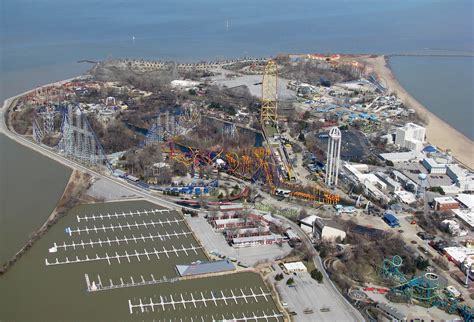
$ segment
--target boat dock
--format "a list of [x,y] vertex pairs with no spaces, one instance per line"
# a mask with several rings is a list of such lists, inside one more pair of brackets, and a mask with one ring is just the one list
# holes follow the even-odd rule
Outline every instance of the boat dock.
[[156,228],[157,225],[162,227],[166,224],[170,226],[173,224],[177,224],[185,221],[182,219],[171,219],[173,220],[167,219],[169,220],[162,220],[138,223],[137,222],[131,223],[128,222],[124,224],[118,223],[120,224],[113,225],[111,224],[108,226],[103,225],[98,227],[95,225],[92,227],[85,226],[85,228],[80,228],[78,227],[75,229],[68,227],[64,230],[70,237],[73,234],[80,234],[84,232],[88,234],[93,233],[104,232],[108,230],[116,231],[116,229],[122,231],[125,229],[131,230],[133,228],[138,229],[139,227],[143,227],[147,228],[151,227]]
[[105,215],[101,214],[97,215],[85,215],[81,217],[81,216],[77,215],[77,221],[79,222],[84,221],[88,222],[90,220],[94,221],[99,220],[103,220],[116,218],[116,219],[120,218],[133,217],[137,216],[139,217],[143,215],[147,216],[152,215],[157,215],[165,213],[169,213],[172,212],[168,209],[151,209],[153,210],[132,211],[112,214],[108,213]]
[[143,275],[139,276],[142,278],[138,281],[135,281],[131,275],[130,278],[130,282],[124,282],[123,278],[120,278],[120,284],[114,284],[112,280],[113,279],[109,279],[109,285],[103,285],[101,280],[100,275],[97,275],[98,279],[97,284],[94,280],[91,284],[91,282],[88,274],[85,274],[85,278],[88,292],[104,291],[108,290],[124,288],[137,287],[146,285],[150,285],[166,283],[173,283],[179,281],[179,277],[169,278],[164,277],[161,279],[156,279],[153,274],[150,274],[150,279],[145,279]]
[[57,250],[61,249],[65,251],[69,248],[76,250],[76,248],[80,248],[85,249],[86,246],[93,248],[97,246],[103,247],[104,246],[120,245],[124,243],[129,244],[130,241],[135,243],[140,242],[153,241],[158,238],[161,241],[168,240],[172,238],[178,238],[185,237],[192,234],[192,232],[182,230],[181,232],[167,232],[163,234],[150,234],[145,236],[142,234],[139,236],[132,235],[131,237],[123,236],[122,238],[116,237],[111,239],[108,237],[105,239],[90,240],[85,242],[82,239],[81,242],[74,242],[70,243],[62,242],[64,243],[59,245],[55,242],[51,248],[49,248],[49,252],[52,253],[57,252]]
[[134,314],[134,309],[139,308],[142,313],[144,313],[148,307],[155,313],[155,307],[161,308],[164,312],[166,307],[172,306],[175,311],[177,305],[181,305],[185,310],[188,303],[192,307],[197,308],[197,304],[201,303],[206,307],[210,305],[218,306],[218,302],[224,302],[227,307],[228,301],[233,302],[237,305],[240,303],[237,301],[243,299],[247,304],[249,298],[258,303],[263,297],[265,301],[272,300],[271,293],[269,292],[265,292],[260,286],[260,289],[256,291],[251,288],[245,294],[242,288],[236,290],[237,296],[231,288],[231,296],[226,296],[221,289],[220,294],[216,292],[211,292],[211,297],[205,297],[202,291],[198,295],[190,293],[186,296],[191,298],[189,299],[185,300],[182,293],[179,294],[178,299],[174,299],[173,295],[169,295],[170,299],[166,300],[163,296],[159,296],[161,301],[154,303],[152,298],[149,298],[149,302],[143,303],[142,299],[139,299],[139,304],[133,304],[131,300],[128,301],[130,314]]
[[106,252],[105,256],[101,256],[97,253],[95,257],[89,257],[89,255],[85,255],[85,258],[80,258],[77,255],[75,258],[70,260],[67,256],[66,259],[61,261],[57,257],[55,261],[50,263],[47,258],[45,261],[46,266],[61,265],[68,264],[72,264],[86,262],[103,261],[107,261],[110,266],[112,264],[111,260],[116,260],[120,264],[122,259],[126,258],[129,263],[131,262],[131,258],[135,258],[139,261],[141,261],[141,257],[146,257],[146,259],[150,261],[152,255],[156,256],[157,261],[160,259],[160,254],[165,254],[167,258],[170,258],[169,254],[175,254],[177,258],[180,256],[179,253],[184,252],[188,257],[188,251],[193,252],[197,255],[197,249],[201,249],[201,246],[195,246],[191,244],[191,246],[186,248],[182,244],[180,248],[176,248],[172,245],[172,249],[167,249],[163,246],[163,250],[158,251],[154,247],[152,253],[145,249],[141,252],[135,251],[129,254],[126,250],[124,254],[119,254],[115,251],[115,255],[109,256]]

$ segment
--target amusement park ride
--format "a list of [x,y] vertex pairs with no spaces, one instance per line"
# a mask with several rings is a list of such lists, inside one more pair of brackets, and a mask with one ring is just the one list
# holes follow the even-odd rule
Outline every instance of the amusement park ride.
[[396,255],[389,259],[384,259],[380,269],[380,273],[383,278],[390,279],[396,282],[396,286],[391,288],[389,294],[392,294],[404,296],[411,301],[415,301],[418,304],[425,307],[431,307],[435,306],[446,311],[450,314],[459,314],[466,321],[472,321],[474,318],[474,310],[468,306],[459,302],[459,298],[453,297],[446,288],[447,280],[437,274],[430,272],[424,272],[410,279],[400,270],[403,262],[400,256]]
[[[308,190],[294,180],[289,162],[280,161],[285,157],[280,145],[270,141],[268,137],[278,136],[277,93],[277,63],[270,59],[265,68],[262,83],[262,100],[260,121],[266,144],[265,147],[242,148],[236,151],[229,151],[223,148],[211,150],[201,150],[179,143],[178,137],[185,134],[201,122],[201,112],[190,105],[184,107],[184,111],[179,115],[175,115],[169,112],[156,117],[146,136],[145,145],[160,144],[163,152],[168,153],[170,159],[183,164],[193,170],[195,174],[203,167],[215,167],[243,180],[260,183],[268,188],[270,192],[275,194],[279,190],[285,189],[284,196],[306,200],[310,202],[319,202],[333,204],[339,203],[340,197],[331,193],[315,188]],[[105,165],[111,172],[113,170],[100,143],[81,108],[73,103],[65,106],[60,105],[53,107],[39,108],[33,120],[33,137],[36,142],[41,144],[46,135],[53,134],[59,139],[58,143],[55,147],[60,153],[74,160],[93,165]],[[234,138],[238,136],[238,131],[235,124],[226,122],[222,130],[223,135],[227,138]],[[54,119],[59,113],[62,117],[62,123],[60,129],[54,129]],[[37,101],[36,104],[45,105]]]
[[272,145],[268,142],[268,137],[278,133],[277,104],[277,66],[275,61],[270,60],[265,67],[262,83],[261,125],[267,143],[267,147],[257,147],[235,151],[225,151],[221,149],[217,151],[200,151],[188,146],[179,145],[184,152],[176,151],[174,140],[168,140],[165,149],[169,146],[169,154],[170,158],[196,170],[201,166],[210,166],[217,165],[222,170],[238,178],[252,182],[260,182],[268,187],[272,193],[276,193],[277,189],[289,189],[285,196],[316,202],[335,204],[339,203],[341,197],[314,187],[309,191],[296,182],[290,180],[292,170],[286,165],[284,173],[278,165]]

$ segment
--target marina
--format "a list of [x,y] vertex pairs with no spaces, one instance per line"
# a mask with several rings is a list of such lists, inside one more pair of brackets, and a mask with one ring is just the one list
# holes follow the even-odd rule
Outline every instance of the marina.
[[[112,215],[153,209],[150,203],[142,201],[84,205],[72,209],[64,219],[52,228],[5,278],[0,279],[0,289],[14,287],[15,292],[0,294],[3,308],[2,318],[9,320],[69,320],[71,315],[80,320],[86,320],[93,316],[97,320],[134,321],[139,316],[154,314],[152,319],[164,321],[177,320],[209,321],[222,318],[229,319],[235,317],[241,320],[276,321],[283,320],[268,290],[258,274],[247,272],[221,276],[186,279],[178,277],[175,265],[186,265],[208,259],[185,224],[181,222],[173,223],[170,228],[168,224],[134,228],[138,233],[130,234],[126,228],[125,233],[117,234],[120,230],[98,230],[94,238],[80,239],[84,233],[69,235],[64,230],[88,214],[111,214],[111,218],[95,219],[107,225],[124,225],[131,217],[116,217]],[[182,301],[174,294],[182,294],[185,301],[191,300],[191,293],[196,301],[196,308],[192,302],[186,302],[186,311],[183,305],[175,303],[176,311],[171,304],[165,304],[165,312],[154,305],[155,312],[148,306],[143,314],[138,306],[134,308],[135,313],[130,315],[129,299],[133,305],[139,305],[141,298],[143,304],[158,303],[160,296],[169,303],[171,295],[174,301]],[[179,214],[173,211],[162,211],[152,215],[155,221],[179,220]],[[30,304],[29,310],[21,310],[20,298]],[[202,302],[201,292],[206,300],[207,308]],[[47,298],[43,296],[45,288],[49,290]],[[232,291],[239,304],[235,306]],[[48,252],[55,246],[57,253]],[[45,265],[45,253],[48,261],[51,265]],[[27,272],[34,268],[34,276]],[[212,293],[216,299],[217,307],[212,299]],[[95,220],[89,219],[88,227]],[[223,293],[228,305],[221,298]],[[87,223],[86,219],[81,219],[81,223]],[[146,214],[141,213],[142,218],[146,218]]]

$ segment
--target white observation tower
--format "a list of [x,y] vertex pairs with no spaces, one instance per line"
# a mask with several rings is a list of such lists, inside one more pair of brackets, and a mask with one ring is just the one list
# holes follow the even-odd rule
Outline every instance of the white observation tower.
[[338,127],[333,127],[329,132],[328,149],[327,154],[326,173],[325,182],[327,186],[336,186],[338,181],[338,176],[340,161],[341,139],[341,133]]

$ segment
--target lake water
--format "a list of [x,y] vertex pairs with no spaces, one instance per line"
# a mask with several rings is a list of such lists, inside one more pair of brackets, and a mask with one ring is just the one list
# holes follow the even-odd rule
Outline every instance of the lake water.
[[416,99],[424,104],[434,113],[464,134],[472,140],[474,139],[474,58],[464,57],[455,57],[451,58],[437,57],[391,57],[390,63],[395,73],[400,82]]
[[[40,1],[22,0],[2,0],[0,12],[0,100],[38,85],[74,76],[88,69],[90,64],[76,62],[83,59],[100,60],[112,57],[138,57],[167,60],[192,61],[250,56],[268,56],[280,53],[323,52],[367,53],[424,52],[428,49],[440,49],[454,51],[474,49],[473,34],[473,2],[469,0],[439,1],[433,0],[391,1],[367,0],[352,1],[344,0],[296,0],[226,1],[209,0],[201,1],[146,0],[138,2],[107,0],[98,2],[91,0],[78,1],[44,0]],[[473,107],[472,94],[472,65],[470,82],[456,82],[455,91],[446,96],[426,94],[443,92],[447,85],[446,79],[456,81],[456,70],[464,64],[460,60],[445,58],[438,59],[398,57],[393,63],[395,71],[409,91],[436,114],[446,119],[471,138],[473,134],[455,118],[441,111],[455,102],[458,115]],[[429,82],[415,82],[416,78],[428,75]]]
[[51,213],[62,194],[70,175],[71,170],[33,151],[22,146],[0,134],[0,262],[0,266],[9,259],[24,245],[31,233],[41,226]]

